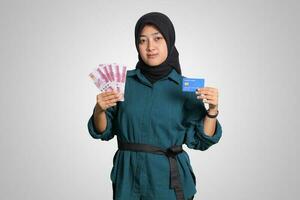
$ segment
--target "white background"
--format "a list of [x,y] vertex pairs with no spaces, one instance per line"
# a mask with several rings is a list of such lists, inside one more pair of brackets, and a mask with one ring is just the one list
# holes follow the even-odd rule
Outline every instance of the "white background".
[[0,123],[1,127],[0,142],[0,199],[7,200],[86,199],[90,200],[111,199],[112,191],[109,175],[112,167],[112,158],[117,148],[116,138],[108,142],[93,139],[88,133],[87,123],[96,102],[97,88],[87,75],[97,64],[114,62],[126,64],[129,69],[134,69],[138,58],[134,43],[134,26],[139,17],[148,12],[155,11],[162,12],[169,16],[175,26],[177,47],[183,75],[190,77],[205,77],[207,86],[216,87],[220,90],[219,106],[220,110],[219,120],[223,127],[223,136],[218,144],[203,152],[184,148],[190,155],[191,163],[197,177],[197,192],[195,199],[215,200],[226,199],[246,200],[261,199],[299,199],[299,130],[298,126],[299,122],[299,90],[296,86],[296,79],[299,74],[299,30],[300,8],[299,1],[261,1],[256,0],[206,1],[144,1],[77,1],[71,0],[43,1],[1,0],[0,5],[0,53],[1,71],[0,75],[1,91]]

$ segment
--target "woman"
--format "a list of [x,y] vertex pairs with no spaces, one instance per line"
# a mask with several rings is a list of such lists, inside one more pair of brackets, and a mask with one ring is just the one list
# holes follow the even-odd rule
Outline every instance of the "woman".
[[[204,151],[218,142],[222,134],[221,126],[216,117],[218,113],[218,92],[216,88],[206,87],[200,88],[194,93],[181,91],[182,78],[177,49],[175,45],[175,31],[172,23],[166,15],[156,12],[152,12],[144,15],[137,21],[135,29],[135,41],[139,59],[135,69],[127,72],[124,101],[120,102],[121,95],[116,92],[104,92],[97,95],[97,102],[92,115],[88,123],[89,132],[93,138],[107,141],[117,135],[119,149],[115,154],[113,160],[113,166],[110,177],[113,185],[113,199],[124,200],[141,200],[180,200],[193,199],[196,189],[196,179],[191,166],[188,154],[182,149],[182,144],[186,144],[188,148]],[[204,106],[203,101],[209,104],[208,112]]]

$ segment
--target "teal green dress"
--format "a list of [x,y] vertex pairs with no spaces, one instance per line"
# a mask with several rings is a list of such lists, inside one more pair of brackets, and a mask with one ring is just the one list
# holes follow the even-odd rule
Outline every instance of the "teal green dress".
[[[141,73],[140,69],[127,70],[125,90],[125,101],[119,101],[117,105],[106,110],[107,126],[101,135],[95,128],[92,114],[88,122],[88,131],[93,138],[107,141],[113,139],[115,135],[121,141],[135,143],[149,144],[167,149],[173,145],[178,145],[185,144],[188,148],[203,151],[220,140],[222,133],[222,127],[217,119],[215,132],[213,136],[208,136],[204,133],[203,120],[205,116],[206,110],[202,101],[196,98],[195,92],[182,92],[182,78],[185,76],[178,74],[174,68],[169,75],[151,84],[145,76]],[[113,159],[113,165],[110,176],[113,185],[115,189],[115,199],[120,200],[176,200],[175,192],[170,187],[170,179],[169,162],[167,156],[143,152],[125,151],[117,150]],[[196,182],[195,178],[188,154],[184,151],[177,155],[177,162],[185,198],[187,199],[193,196],[196,192]]]

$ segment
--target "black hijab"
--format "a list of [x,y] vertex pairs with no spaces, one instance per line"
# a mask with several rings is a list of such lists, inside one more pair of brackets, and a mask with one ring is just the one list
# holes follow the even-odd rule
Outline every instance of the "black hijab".
[[[137,62],[136,67],[140,69],[142,74],[144,74],[147,79],[152,83],[166,76],[170,73],[173,68],[177,71],[177,73],[181,74],[181,70],[178,56],[180,56],[175,46],[175,30],[173,25],[170,19],[165,15],[161,13],[157,12],[151,12],[142,16],[137,22],[135,28],[135,43],[138,53],[138,57],[139,61]],[[145,63],[142,59],[140,55],[138,45],[139,47],[139,37],[141,32],[145,25],[149,25],[147,24],[153,25],[156,27],[166,40],[168,51],[168,55],[165,61],[159,65],[155,66],[150,66]]]

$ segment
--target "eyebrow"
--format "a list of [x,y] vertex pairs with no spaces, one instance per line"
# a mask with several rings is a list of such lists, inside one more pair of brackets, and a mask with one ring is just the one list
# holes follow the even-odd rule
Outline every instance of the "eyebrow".
[[[158,32],[154,32],[156,33],[152,33],[151,35],[157,35],[161,33]],[[142,36],[146,37],[146,35],[140,35],[140,37],[144,37]]]

